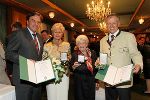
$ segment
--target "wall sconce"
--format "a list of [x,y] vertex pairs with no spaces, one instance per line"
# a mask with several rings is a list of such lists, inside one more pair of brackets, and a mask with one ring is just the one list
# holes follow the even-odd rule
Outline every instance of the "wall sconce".
[[73,27],[74,27],[74,23],[70,23],[70,26]]
[[144,19],[142,18],[139,19],[139,24],[143,24],[144,23]]
[[49,16],[50,18],[54,18],[55,17],[55,13],[53,12],[49,12]]
[[83,32],[86,30],[83,28],[80,30]]

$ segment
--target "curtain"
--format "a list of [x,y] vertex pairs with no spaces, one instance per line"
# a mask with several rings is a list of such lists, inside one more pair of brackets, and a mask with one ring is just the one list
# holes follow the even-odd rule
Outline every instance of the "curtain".
[[3,44],[5,44],[6,32],[6,6],[0,4],[0,40],[1,40]]

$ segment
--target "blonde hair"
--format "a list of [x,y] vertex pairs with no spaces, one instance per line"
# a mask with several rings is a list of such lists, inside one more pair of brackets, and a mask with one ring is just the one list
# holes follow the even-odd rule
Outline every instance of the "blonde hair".
[[53,34],[56,30],[60,29],[63,33],[65,30],[65,28],[62,23],[56,23],[52,26],[51,30]]
[[80,44],[81,43],[87,43],[88,45],[89,41],[89,40],[87,36],[85,35],[79,35],[76,39],[76,45]]

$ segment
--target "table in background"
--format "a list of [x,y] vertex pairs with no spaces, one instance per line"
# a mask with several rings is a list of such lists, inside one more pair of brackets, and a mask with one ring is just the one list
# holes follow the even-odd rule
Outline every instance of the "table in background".
[[15,87],[13,86],[8,85],[0,84],[0,100],[16,100],[15,89]]

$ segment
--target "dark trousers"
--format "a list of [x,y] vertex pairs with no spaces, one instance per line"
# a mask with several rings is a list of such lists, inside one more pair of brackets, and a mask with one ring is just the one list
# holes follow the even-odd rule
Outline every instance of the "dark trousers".
[[95,80],[94,76],[90,76],[85,74],[81,74],[75,73],[74,76],[74,88],[75,92],[74,90],[75,96],[75,100],[95,100]]
[[41,100],[41,86],[33,87],[35,86],[24,84],[20,84],[15,86],[16,96],[16,100]]
[[105,88],[106,100],[118,100],[119,97],[119,100],[131,100],[131,95],[130,88],[121,88],[111,87],[107,87]]

